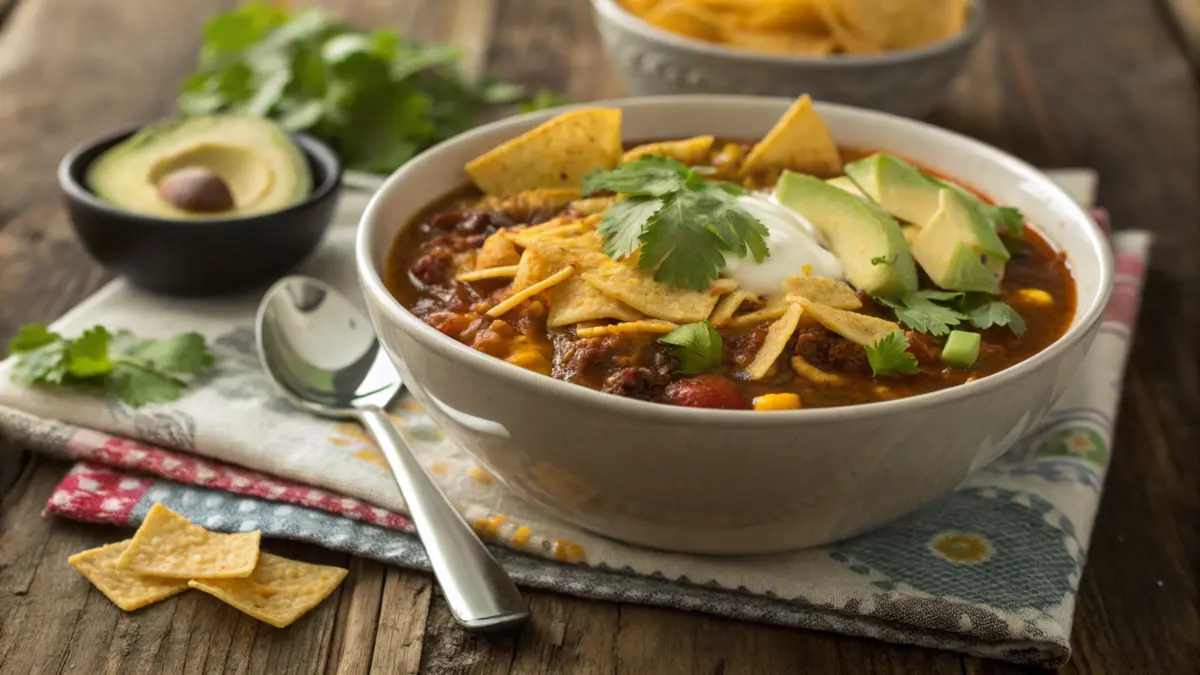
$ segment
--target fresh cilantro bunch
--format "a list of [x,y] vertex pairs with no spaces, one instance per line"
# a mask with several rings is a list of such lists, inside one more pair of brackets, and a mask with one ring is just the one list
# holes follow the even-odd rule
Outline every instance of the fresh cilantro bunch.
[[606,211],[598,231],[604,242],[604,252],[614,260],[632,254],[640,248],[639,266],[656,270],[653,278],[664,283],[700,291],[706,290],[725,265],[725,252],[731,252],[742,257],[750,255],[759,263],[768,255],[767,228],[735,201],[741,188],[729,184],[708,181],[681,162],[664,157],[647,156],[610,170],[593,172],[584,178],[582,191],[585,195],[600,191],[610,191],[628,196]]
[[[523,88],[490,78],[473,85],[459,72],[460,51],[452,46],[436,45],[426,46],[405,42],[393,30],[361,31],[319,10],[294,11],[257,1],[210,18],[204,29],[198,69],[186,79],[177,105],[184,114],[208,114],[235,111],[273,118],[288,130],[309,132],[330,144],[348,168],[376,172],[391,171],[428,146],[473,127],[485,105],[518,102],[526,96]],[[542,92],[526,104],[531,109],[561,105],[563,98]]]
[[657,342],[670,346],[669,354],[678,361],[677,372],[691,375],[703,373],[713,370],[722,362],[723,340],[721,336],[709,322],[705,321],[683,325],[660,338]]
[[134,407],[177,399],[187,383],[183,377],[195,375],[211,367],[213,360],[202,336],[193,332],[180,334],[164,340],[139,339],[127,330],[112,335],[103,325],[90,328],[77,338],[69,339],[38,324],[24,325],[9,343],[9,353],[17,359],[12,372],[13,379],[29,384],[95,386],[106,395],[117,398]]
[[994,296],[981,293],[968,293],[924,290],[910,293],[898,299],[875,297],[876,301],[892,309],[895,313],[898,321],[917,331],[936,336],[947,335],[953,327],[965,322],[981,330],[996,326],[1008,327],[1016,336],[1024,334],[1027,328],[1022,318],[1011,306]]

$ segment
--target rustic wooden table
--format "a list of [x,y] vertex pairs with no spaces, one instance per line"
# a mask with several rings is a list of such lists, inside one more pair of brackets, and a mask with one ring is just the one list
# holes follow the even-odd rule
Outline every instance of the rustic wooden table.
[[[1120,416],[1116,453],[1082,587],[1073,638],[1075,656],[1064,672],[1136,674],[1197,672],[1200,629],[1197,607],[1200,495],[1198,347],[1200,337],[1200,103],[1198,87],[1200,0],[993,0],[991,25],[963,75],[932,117],[934,122],[983,139],[1044,167],[1091,166],[1101,173],[1100,197],[1118,227],[1152,228],[1158,237]],[[309,547],[273,542],[267,548],[301,558],[350,566],[350,577],[334,596],[289,630],[276,630],[193,593],[129,615],[122,614],[65,564],[66,555],[115,538],[106,528],[40,519],[40,510],[66,466],[0,447],[0,493],[0,673],[278,672],[283,673],[1008,673],[1020,668],[935,651],[736,622],[634,605],[607,604],[530,591],[535,621],[517,635],[470,637],[456,629],[429,576]],[[235,4],[231,0],[0,0],[0,340],[7,340],[21,323],[52,320],[110,278],[74,241],[59,201],[54,172],[62,152],[85,137],[170,112],[179,81],[193,64],[205,16]],[[524,84],[561,89],[578,101],[620,94],[620,86],[605,60],[585,0],[342,0],[323,3],[364,26],[391,26],[422,40],[454,41],[465,47],[470,65]]]

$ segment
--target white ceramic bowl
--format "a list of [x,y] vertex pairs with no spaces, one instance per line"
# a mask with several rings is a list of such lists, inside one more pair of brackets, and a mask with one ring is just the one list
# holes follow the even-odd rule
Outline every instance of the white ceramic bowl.
[[[817,109],[840,145],[895,153],[968,183],[1003,204],[1015,206],[1067,254],[1078,288],[1078,312],[1067,334],[1043,352],[1007,370],[969,384],[906,399],[848,407],[764,413],[674,407],[610,395],[527,371],[464,346],[420,321],[389,294],[380,276],[386,254],[397,233],[431,200],[468,181],[462,165],[471,158],[531,128],[560,111],[526,114],[481,127],[426,151],[392,175],[366,208],[357,243],[357,263],[371,317],[387,349],[419,400],[446,432],[512,491],[562,519],[613,538],[661,549],[725,554],[773,552],[826,543],[861,533],[908,513],[955,487],[971,472],[995,459],[1042,417],[1063,390],[1093,340],[1111,288],[1112,262],[1104,235],[1076,204],[1036,169],[987,145],[925,124],[890,115],[819,103]],[[723,96],[669,96],[598,103],[622,107],[626,142],[706,134],[746,139],[762,137],[792,102],[788,99]]]

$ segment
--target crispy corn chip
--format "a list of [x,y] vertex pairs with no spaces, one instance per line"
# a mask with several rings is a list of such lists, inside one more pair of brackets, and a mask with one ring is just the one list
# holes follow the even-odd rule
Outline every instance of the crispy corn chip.
[[738,287],[738,283],[736,280],[729,278],[719,278],[711,282],[711,283],[709,292],[721,295],[735,291]]
[[678,324],[667,321],[655,320],[640,320],[623,323],[577,328],[577,335],[581,338],[588,338],[627,333],[639,332],[644,333],[666,334],[678,328]]
[[709,323],[715,327],[719,327],[728,323],[736,311],[747,301],[756,298],[755,294],[744,291],[735,290],[721,298],[709,318]]
[[765,1],[751,0],[748,5],[740,14],[739,25],[746,28],[765,30],[783,31],[800,34],[820,35],[827,30],[815,5],[828,0],[803,0]]
[[247,533],[230,534],[212,533],[156,502],[117,561],[117,568],[142,574],[179,579],[204,578],[237,578],[249,576],[258,561],[261,532],[257,530]]
[[480,270],[499,267],[504,267],[519,264],[520,254],[511,240],[501,231],[492,234],[485,240],[478,253],[475,260],[475,268]]
[[604,197],[595,197],[578,200],[571,203],[570,208],[576,212],[585,216],[590,215],[601,214],[606,211],[618,201],[618,196],[606,196]]
[[776,320],[783,316],[787,309],[787,305],[783,304],[768,307],[734,317],[727,322],[726,326],[732,329],[739,329],[751,327],[763,322]]
[[546,327],[555,328],[578,323],[602,319],[613,319],[630,322],[644,318],[641,313],[619,301],[605,295],[579,277],[571,277],[546,293],[550,305]]
[[669,158],[688,165],[694,165],[706,163],[714,141],[714,136],[700,136],[692,138],[674,141],[668,141],[645,144],[637,146],[626,152],[622,158],[622,163],[627,163],[646,156],[660,156]]
[[724,38],[720,15],[709,11],[701,6],[697,6],[681,0],[667,0],[647,11],[642,18],[649,23],[670,32],[710,42],[720,42]]
[[582,221],[574,221],[561,224],[555,227],[531,232],[522,230],[516,230],[508,233],[507,237],[520,248],[528,248],[538,241],[550,238],[570,238],[584,233],[589,230]]
[[872,36],[867,34],[847,20],[842,9],[842,0],[826,0],[815,4],[816,9],[830,34],[842,51],[852,54],[867,54],[883,52],[885,48],[885,36]]
[[516,217],[526,217],[536,211],[543,209],[558,209],[580,197],[580,190],[576,187],[566,187],[562,188],[547,188],[527,190],[510,195],[485,195],[476,202],[472,209],[478,211],[497,211],[506,213]]
[[836,45],[832,37],[822,34],[813,34],[767,30],[728,28],[725,32],[725,40],[727,44],[754,51],[783,54],[797,54],[813,56],[825,56],[832,53]]
[[746,370],[747,376],[752,380],[761,379],[768,374],[775,362],[785,349],[789,340],[799,324],[800,317],[804,311],[799,304],[789,304],[786,309],[784,314],[772,325],[768,331],[763,344]]
[[[566,239],[538,241],[525,251],[512,286],[514,291],[523,289],[546,278],[569,265],[573,266],[580,272],[616,264],[601,252],[602,242],[594,232],[582,236]],[[597,319],[615,319],[623,321],[633,321],[643,318],[641,313],[618,301],[605,295],[575,275],[546,292],[545,296],[550,306],[547,322],[548,327],[553,328]]]
[[280,628],[288,626],[332,594],[347,574],[345,569],[290,560],[264,552],[251,577],[243,579],[195,579],[189,582],[190,586],[213,596],[255,618]]
[[803,95],[793,104],[762,141],[755,145],[740,169],[743,175],[765,171],[785,169],[819,175],[832,175],[842,172],[842,162],[837,148],[824,124],[816,112],[808,95]]
[[859,313],[838,309],[803,299],[800,303],[808,314],[826,328],[863,347],[871,346],[877,343],[879,339],[898,329],[899,325],[893,322]]
[[906,7],[904,11],[894,13],[888,27],[888,46],[895,49],[914,48],[948,38],[962,31],[966,20],[968,0],[921,0]]
[[844,282],[830,278],[808,275],[796,275],[788,278],[783,285],[784,290],[789,296],[785,299],[789,302],[800,302],[799,298],[804,298],[812,302],[828,305],[837,309],[856,310],[862,308],[862,303],[854,289]]
[[515,277],[519,266],[517,265],[509,265],[509,266],[480,269],[460,274],[456,277],[456,281],[471,282],[488,279],[505,278]]
[[638,267],[635,261],[627,259],[620,263],[590,271],[582,275],[583,279],[604,294],[622,302],[650,317],[678,323],[692,323],[702,321],[710,315],[718,300],[720,293],[711,291],[695,291],[667,285],[653,279],[653,271]]
[[514,293],[498,304],[487,311],[487,315],[494,318],[500,317],[515,307],[523,301],[540,293],[564,281],[576,272],[574,267],[568,266],[537,283]]
[[847,383],[847,379],[840,374],[832,373],[822,370],[813,365],[799,355],[794,355],[791,361],[791,365],[794,371],[799,375],[817,384],[841,386]]
[[619,163],[622,154],[621,133],[621,110],[613,108],[588,108],[564,113],[468,162],[465,169],[482,192],[494,195],[514,194],[527,190],[543,188],[574,188],[580,184],[584,175],[595,169],[611,169]]
[[117,568],[117,562],[132,540],[126,540],[75,554],[68,558],[68,562],[100,591],[122,610],[129,612],[170,597],[187,589],[187,580],[144,575]]

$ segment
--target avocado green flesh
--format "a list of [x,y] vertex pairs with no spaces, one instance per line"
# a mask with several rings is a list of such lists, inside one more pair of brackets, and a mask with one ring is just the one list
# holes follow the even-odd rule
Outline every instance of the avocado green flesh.
[[[137,213],[178,219],[239,217],[281,210],[304,200],[312,191],[312,179],[306,158],[281,127],[267,119],[244,115],[215,115],[172,120],[147,127],[102,155],[86,170],[85,183],[96,195],[115,206]],[[234,196],[234,208],[214,213],[197,213],[186,211],[167,201],[159,192],[158,184],[174,171],[193,167],[203,168],[218,176]]]
[[952,190],[942,189],[939,195],[940,208],[931,219],[917,234],[912,244],[912,255],[933,282],[943,289],[955,291],[975,291],[997,294],[1007,255],[999,256],[985,250],[978,243],[976,221],[968,204]]
[[941,355],[942,361],[950,365],[965,368],[971,367],[977,360],[981,342],[980,334],[967,331],[952,330],[948,336]]
[[997,233],[997,225],[989,218],[988,205],[958,186],[933,178],[910,164],[889,155],[877,154],[846,165],[845,170],[848,177],[885,210],[900,219],[922,227],[936,215],[940,207],[940,192],[949,188],[962,199],[971,219],[973,245],[982,251],[1007,259],[1010,255]]
[[[785,171],[776,186],[775,196],[780,203],[800,214],[819,230],[832,251],[840,260],[851,284],[860,290],[877,295],[900,296],[917,289],[917,276],[913,258],[897,221],[875,204],[817,178]],[[873,264],[871,260],[887,260],[890,264]]]

